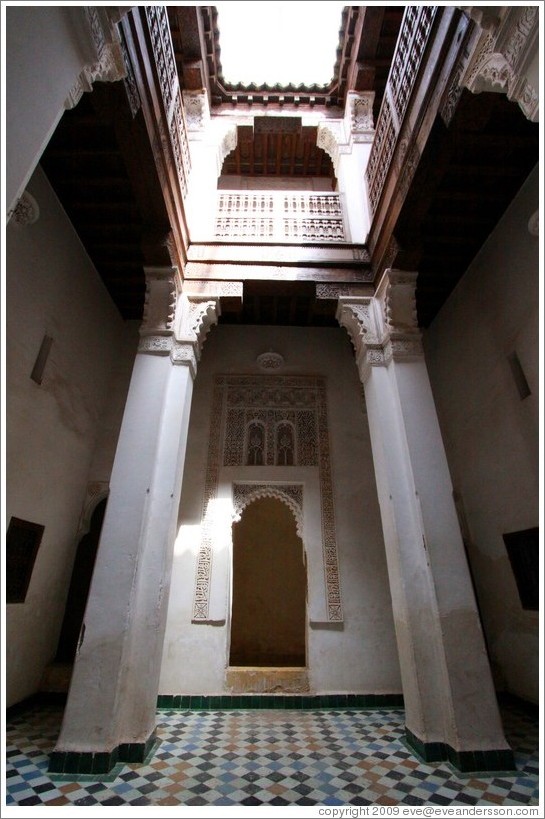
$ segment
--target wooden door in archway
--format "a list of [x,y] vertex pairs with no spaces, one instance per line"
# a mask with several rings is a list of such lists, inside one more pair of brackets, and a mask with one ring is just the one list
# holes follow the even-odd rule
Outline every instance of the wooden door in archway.
[[276,667],[291,666],[302,667],[306,665],[306,594],[307,584],[302,541],[297,534],[294,517],[287,505],[275,498],[257,498],[243,511],[240,521],[233,525],[233,574],[230,661],[230,666],[265,666]]

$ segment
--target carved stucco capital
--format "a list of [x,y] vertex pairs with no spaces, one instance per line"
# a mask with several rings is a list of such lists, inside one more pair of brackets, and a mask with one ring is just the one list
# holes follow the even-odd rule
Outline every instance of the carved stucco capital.
[[206,91],[187,91],[183,90],[182,94],[186,126],[190,140],[195,133],[199,134],[203,132],[210,121],[210,112],[207,95]]
[[178,298],[175,323],[175,336],[171,360],[175,363],[181,363],[188,364],[195,376],[197,366],[205,339],[211,327],[216,324],[221,311],[219,298],[214,298],[195,296],[188,296],[181,294]]
[[176,307],[177,285],[177,267],[145,267],[146,287],[143,321],[140,330],[141,336],[171,335],[173,331],[173,325]]
[[343,122],[340,120],[331,120],[319,123],[317,135],[317,146],[325,151],[330,156],[336,175],[338,172],[339,155],[347,148],[347,141],[344,132]]
[[416,306],[416,284],[418,273],[392,269],[385,270],[377,288],[376,297],[380,305],[384,324],[384,332],[390,334],[394,333],[403,334],[418,333],[418,326]]
[[423,354],[420,331],[417,322],[415,293],[417,273],[387,269],[385,272],[374,296],[356,298],[352,296],[338,298],[337,317],[339,324],[347,330],[355,351],[356,363],[363,384],[369,376],[373,366],[386,366],[392,361],[406,361],[421,358]]
[[216,161],[217,163],[217,173],[220,174],[225,159],[237,146],[238,133],[236,124],[232,123],[221,123],[221,127],[218,128]]
[[374,137],[373,107],[375,92],[349,92],[347,95],[345,113],[345,126],[346,130],[350,135],[352,140],[356,142],[372,142]]
[[534,69],[537,60],[538,48],[539,11],[537,6],[518,6],[501,9],[501,14],[493,19],[478,21],[482,29],[482,33],[477,43],[463,80],[463,86],[476,93],[487,91],[506,93],[509,99],[517,102],[528,119],[538,122],[539,116],[539,103],[537,83],[537,73]]
[[127,73],[119,35],[116,24],[122,15],[118,7],[85,6],[70,11],[83,53],[88,55],[85,64],[74,83],[64,103],[66,109],[73,108],[79,101],[84,92],[91,92],[94,81],[113,82],[124,78]]

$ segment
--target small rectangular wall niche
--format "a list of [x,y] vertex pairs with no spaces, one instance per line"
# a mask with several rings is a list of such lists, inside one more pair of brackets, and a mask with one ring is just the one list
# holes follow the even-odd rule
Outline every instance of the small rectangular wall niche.
[[536,527],[525,530],[504,534],[503,537],[516,582],[523,609],[537,611],[539,607],[539,529]]
[[47,335],[44,335],[35,363],[30,376],[33,381],[39,385],[41,385],[45,368],[49,355],[53,341],[53,338]]
[[15,517],[11,517],[6,537],[6,603],[24,603],[29,585],[37,554],[44,533],[44,526]]

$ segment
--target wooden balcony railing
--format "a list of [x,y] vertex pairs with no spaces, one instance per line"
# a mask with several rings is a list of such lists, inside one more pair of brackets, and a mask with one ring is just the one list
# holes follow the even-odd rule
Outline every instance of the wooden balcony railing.
[[215,238],[222,240],[268,242],[347,242],[345,231],[340,196],[336,193],[288,193],[284,191],[232,191],[219,193],[215,231]]

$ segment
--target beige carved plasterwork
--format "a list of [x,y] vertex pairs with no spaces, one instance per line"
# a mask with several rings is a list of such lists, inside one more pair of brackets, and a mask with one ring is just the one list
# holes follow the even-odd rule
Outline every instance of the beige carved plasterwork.
[[217,376],[213,391],[210,430],[203,505],[201,544],[197,562],[193,610],[193,622],[204,622],[208,620],[213,551],[214,506],[212,502],[217,496],[220,466],[242,466],[245,462],[245,429],[249,423],[260,422],[265,430],[266,452],[264,465],[274,465],[274,432],[279,422],[289,422],[295,431],[296,443],[296,463],[300,465],[318,465],[321,502],[323,563],[327,602],[328,621],[343,621],[340,580],[335,530],[335,519],[329,447],[325,382],[321,378],[298,376],[258,375],[236,376]]
[[261,498],[275,498],[285,503],[292,512],[296,523],[296,530],[299,537],[303,539],[303,488],[301,484],[275,484],[253,483],[234,483],[233,488],[233,521],[237,522],[241,520],[242,513],[247,506],[255,500]]
[[508,98],[517,102],[528,119],[536,122],[539,117],[539,101],[537,88],[533,86],[527,75],[528,67],[537,56],[538,40],[539,14],[537,6],[520,6],[501,9],[501,14],[484,29],[464,78],[463,85],[473,92],[491,91],[507,93]]
[[85,31],[87,41],[85,45],[93,50],[93,60],[83,67],[64,104],[65,109],[73,108],[79,101],[84,93],[92,90],[93,83],[97,81],[106,82],[114,82],[125,77],[126,73],[126,68],[119,36],[115,23],[120,18],[118,13],[110,14],[108,7],[84,6],[83,10]]

